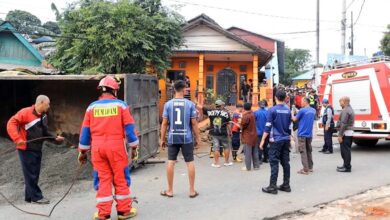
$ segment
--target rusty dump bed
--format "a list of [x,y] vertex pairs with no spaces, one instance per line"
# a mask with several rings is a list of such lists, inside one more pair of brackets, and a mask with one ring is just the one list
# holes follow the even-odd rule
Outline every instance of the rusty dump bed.
[[[19,110],[24,107],[31,106],[35,101],[36,96],[40,94],[46,94],[51,100],[51,107],[49,111],[49,123],[50,131],[61,132],[74,136],[78,135],[85,111],[89,104],[97,99],[99,95],[97,89],[98,82],[104,75],[29,75],[4,75],[0,73],[0,98],[1,102],[0,115],[0,136],[7,137],[6,130],[6,124],[9,118]],[[121,82],[121,88],[118,95],[120,99],[125,101],[129,104],[136,123],[137,130],[140,132],[140,153],[138,162],[142,162],[151,157],[157,154],[159,129],[158,112],[158,82],[157,77],[140,74],[120,74]]]

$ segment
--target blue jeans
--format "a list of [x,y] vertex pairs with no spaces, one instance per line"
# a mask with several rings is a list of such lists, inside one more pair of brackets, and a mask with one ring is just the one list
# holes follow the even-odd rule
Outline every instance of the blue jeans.
[[289,182],[290,176],[290,166],[289,162],[290,160],[289,156],[290,150],[290,140],[282,140],[284,141],[280,141],[272,143],[269,149],[269,159],[271,170],[270,185],[276,185],[277,183],[278,174],[279,170],[279,161],[281,165],[283,166],[284,182]]

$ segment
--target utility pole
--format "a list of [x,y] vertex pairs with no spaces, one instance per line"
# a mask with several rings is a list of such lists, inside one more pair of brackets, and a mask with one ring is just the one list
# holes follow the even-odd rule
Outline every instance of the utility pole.
[[319,63],[319,59],[320,45],[320,0],[317,0],[317,10],[316,27],[316,65],[320,64]]
[[351,10],[351,35],[350,50],[350,55],[354,55],[354,32],[353,25],[354,27],[353,17],[353,13]]
[[343,0],[342,3],[342,12],[341,29],[341,54],[345,55],[346,43],[346,0]]

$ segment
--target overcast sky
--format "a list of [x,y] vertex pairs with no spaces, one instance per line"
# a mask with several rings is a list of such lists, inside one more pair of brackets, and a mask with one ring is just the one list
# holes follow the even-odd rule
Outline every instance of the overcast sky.
[[[315,31],[316,25],[316,0],[163,0],[164,5],[174,8],[188,20],[202,13],[206,14],[212,18],[224,28],[235,26],[239,27],[285,41],[286,45],[291,48],[299,48],[311,50],[314,59],[316,44],[316,36],[315,32],[295,34],[291,34],[291,32],[300,32]],[[378,51],[379,43],[386,29],[387,24],[390,24],[390,0],[347,0],[347,6],[350,5],[347,12],[347,23],[349,28],[351,21],[350,17],[352,11],[355,23],[360,11],[360,16],[355,26],[355,55],[370,55]],[[326,63],[326,54],[331,53],[341,53],[341,38],[340,25],[342,4],[342,0],[320,0],[320,28],[321,32],[320,37],[320,62]],[[50,5],[53,1],[60,10],[66,6],[67,2],[73,2],[70,0],[36,0],[32,1],[22,0],[0,0],[0,17],[4,19],[7,11],[17,9],[28,11],[40,18],[43,22],[55,19],[54,14],[51,10]],[[347,34],[347,43],[350,38],[350,30],[348,27]]]

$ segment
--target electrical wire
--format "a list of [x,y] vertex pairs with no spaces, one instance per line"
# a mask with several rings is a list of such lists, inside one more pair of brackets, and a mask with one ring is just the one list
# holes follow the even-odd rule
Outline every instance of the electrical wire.
[[[284,16],[267,14],[250,11],[236,9],[220,7],[211,5],[202,4],[190,2],[188,2],[180,0],[166,0],[169,1],[174,2],[188,6],[188,5],[192,5],[206,8],[210,8],[232,12],[255,15],[260,16],[275,18],[284,19],[305,21],[309,22],[316,21],[316,19],[304,18],[296,17]],[[359,26],[365,26],[381,28],[387,28],[384,26],[382,26],[370,24],[359,24]],[[320,22],[335,23],[340,23],[340,21],[338,20],[320,20]]]
[[354,23],[354,27],[355,26],[359,19],[364,6],[366,0],[363,0],[359,13],[357,18]]

